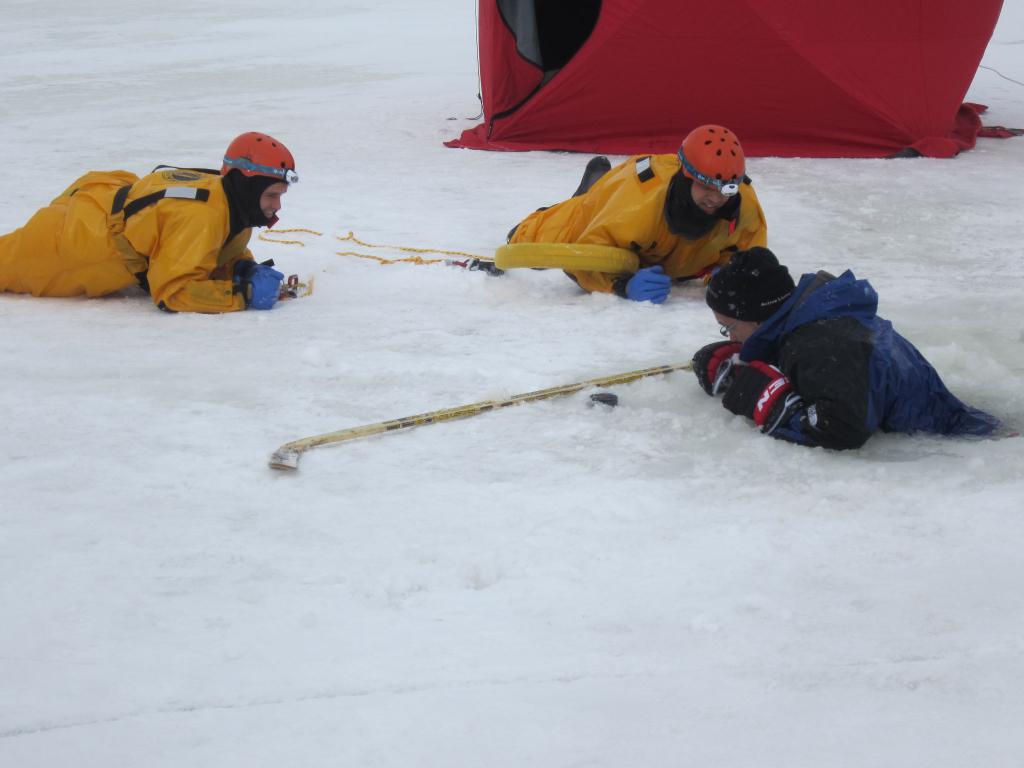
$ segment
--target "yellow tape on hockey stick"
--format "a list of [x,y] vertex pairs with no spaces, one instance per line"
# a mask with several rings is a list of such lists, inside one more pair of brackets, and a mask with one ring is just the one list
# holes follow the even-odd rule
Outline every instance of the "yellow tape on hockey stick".
[[289,442],[282,445],[273,453],[268,463],[271,468],[281,470],[296,470],[302,453],[318,446],[349,441],[384,433],[440,422],[467,418],[509,406],[572,394],[590,387],[604,387],[627,383],[646,377],[664,374],[680,370],[690,370],[692,366],[690,360],[682,363],[672,364],[626,372],[618,374],[516,395],[504,400],[489,400],[366,425],[353,427]]
[[495,264],[499,269],[532,268],[562,269],[572,271],[593,271],[611,274],[631,274],[639,270],[639,260],[635,253],[627,249],[603,245],[564,243],[513,243],[498,248],[495,257]]

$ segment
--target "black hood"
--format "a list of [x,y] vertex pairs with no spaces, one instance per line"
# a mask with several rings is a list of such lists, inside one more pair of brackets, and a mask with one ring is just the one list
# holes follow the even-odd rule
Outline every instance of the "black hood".
[[222,183],[229,205],[231,220],[231,238],[246,228],[270,226],[278,221],[276,216],[270,219],[264,215],[259,205],[261,197],[268,187],[282,180],[267,176],[246,176],[235,168],[222,177]]
[[670,180],[666,198],[665,215],[669,230],[673,233],[690,240],[696,240],[705,235],[721,220],[729,221],[737,217],[741,203],[741,195],[737,194],[731,197],[714,213],[710,214],[699,207],[694,201],[692,195],[692,179],[679,172]]

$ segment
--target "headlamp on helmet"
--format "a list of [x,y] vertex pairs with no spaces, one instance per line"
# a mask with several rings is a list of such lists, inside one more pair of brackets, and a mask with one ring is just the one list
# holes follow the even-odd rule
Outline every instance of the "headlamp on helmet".
[[683,141],[678,153],[684,175],[716,189],[724,196],[732,196],[738,193],[745,174],[745,156],[737,137],[729,129],[719,125],[703,125],[691,131]]
[[289,184],[298,183],[298,176],[295,170],[295,162],[291,153],[283,144],[267,134],[250,132],[241,135],[232,141],[225,153],[221,170],[222,176],[234,169],[246,176],[270,176]]
[[706,185],[716,188],[722,195],[727,197],[736,195],[739,191],[739,181],[734,179],[726,180],[711,177],[702,173],[688,161],[682,149],[677,153],[683,167],[685,174],[698,181]]

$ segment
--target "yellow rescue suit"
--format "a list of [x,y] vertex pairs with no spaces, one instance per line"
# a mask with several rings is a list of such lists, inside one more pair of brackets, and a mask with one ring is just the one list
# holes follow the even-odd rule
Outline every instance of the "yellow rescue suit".
[[[572,243],[608,245],[632,250],[638,254],[641,268],[660,265],[671,278],[697,277],[713,266],[727,263],[733,251],[767,245],[767,227],[764,215],[752,186],[746,182],[740,186],[741,202],[737,217],[731,221],[721,220],[706,234],[693,241],[670,232],[665,214],[667,189],[672,178],[679,170],[681,164],[676,155],[634,156],[607,172],[585,193],[534,213],[521,222],[510,239],[510,243],[529,242]],[[597,272],[569,272],[583,289],[593,292],[612,292],[615,276]]]
[[146,282],[156,306],[176,311],[216,313],[246,309],[243,296],[233,291],[232,271],[237,261],[253,258],[247,247],[252,230],[247,227],[228,241],[230,230],[229,204],[219,175],[180,169],[154,171],[141,179],[126,171],[90,172],[74,182],[45,208],[38,211],[23,228],[0,237],[0,290],[39,296],[101,296]]

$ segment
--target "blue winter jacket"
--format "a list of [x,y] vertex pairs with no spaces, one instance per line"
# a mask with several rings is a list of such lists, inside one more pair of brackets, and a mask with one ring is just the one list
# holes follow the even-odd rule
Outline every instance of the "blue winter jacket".
[[998,430],[999,420],[958,400],[945,386],[936,371],[910,342],[894,330],[890,322],[876,315],[878,295],[871,285],[848,270],[836,279],[826,273],[804,274],[792,296],[744,343],[739,356],[744,361],[762,360],[779,366],[803,401],[803,406],[771,434],[798,443],[838,448],[860,447],[875,430],[902,432],[922,431],[941,434],[983,436]]

